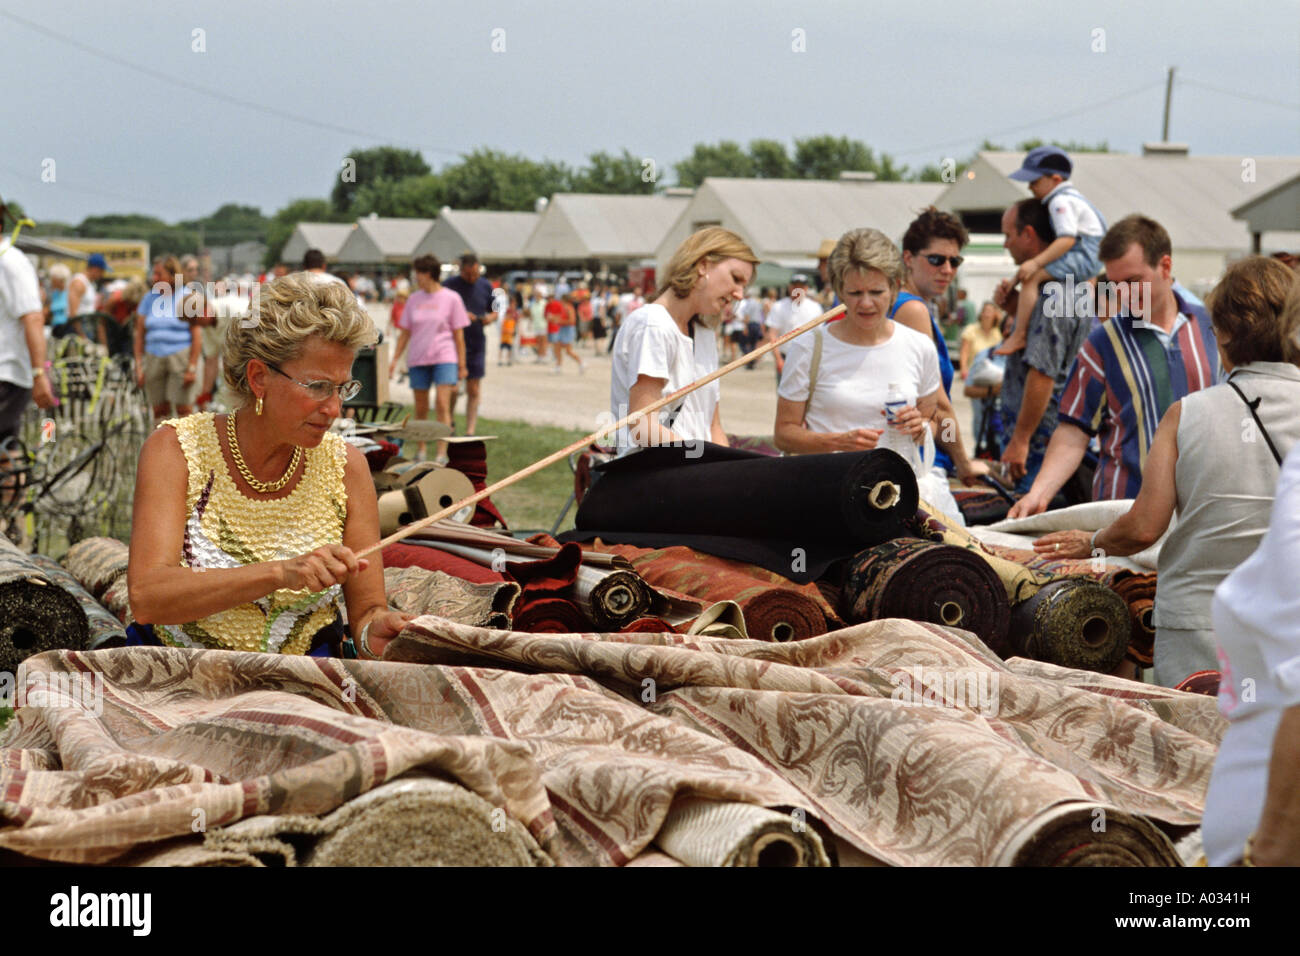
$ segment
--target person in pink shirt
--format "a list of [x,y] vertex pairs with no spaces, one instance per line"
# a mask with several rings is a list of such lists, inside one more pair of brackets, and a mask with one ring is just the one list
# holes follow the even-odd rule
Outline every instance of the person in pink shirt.
[[[390,379],[394,377],[400,359],[409,344],[408,372],[414,395],[415,419],[426,420],[429,406],[429,388],[435,386],[435,414],[438,421],[453,426],[452,403],[458,381],[467,374],[465,343],[463,329],[469,325],[469,318],[460,296],[440,284],[441,264],[435,256],[425,254],[413,262],[418,289],[409,296],[401,317],[401,330],[389,370]],[[422,443],[418,450],[419,457],[424,457],[425,447]],[[445,445],[440,443],[439,454],[443,453]]]

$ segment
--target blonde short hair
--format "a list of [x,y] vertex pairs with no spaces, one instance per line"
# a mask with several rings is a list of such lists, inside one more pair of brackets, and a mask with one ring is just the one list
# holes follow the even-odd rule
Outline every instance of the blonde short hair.
[[225,382],[245,405],[253,399],[247,376],[248,361],[256,359],[268,364],[280,365],[292,361],[300,355],[308,339],[314,337],[354,349],[375,343],[377,336],[372,321],[360,306],[351,290],[341,282],[304,272],[298,272],[273,279],[255,290],[252,318],[232,320],[228,326],[223,347],[223,370]]
[[712,226],[699,230],[684,240],[674,253],[666,268],[664,277],[655,293],[655,299],[670,290],[679,298],[688,298],[698,281],[697,267],[702,260],[709,266],[728,258],[734,258],[757,266],[758,260],[750,246],[736,233],[718,226]]
[[50,280],[62,280],[65,284],[71,279],[71,273],[69,268],[66,264],[60,263],[55,263],[50,267],[48,275]]
[[902,257],[896,245],[879,230],[872,228],[859,228],[845,233],[836,244],[828,259],[827,268],[829,280],[835,292],[842,298],[844,284],[849,272],[873,270],[881,272],[896,292],[903,279],[904,269]]

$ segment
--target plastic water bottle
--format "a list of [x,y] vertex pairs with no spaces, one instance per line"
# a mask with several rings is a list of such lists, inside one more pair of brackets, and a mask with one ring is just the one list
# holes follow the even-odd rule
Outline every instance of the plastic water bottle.
[[899,385],[891,383],[888,388],[884,406],[886,422],[886,426],[877,444],[877,448],[886,448],[899,454],[911,467],[916,468],[918,457],[916,444],[909,435],[896,428],[897,417],[907,406],[907,401]]

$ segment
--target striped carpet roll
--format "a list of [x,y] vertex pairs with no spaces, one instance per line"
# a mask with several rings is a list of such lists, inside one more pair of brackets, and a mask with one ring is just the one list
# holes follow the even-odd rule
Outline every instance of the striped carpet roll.
[[689,866],[772,867],[831,866],[820,837],[801,815],[780,812],[758,805],[702,799],[686,798],[675,801],[655,839],[659,847],[672,857]]
[[63,562],[69,573],[97,600],[102,601],[105,592],[120,577],[125,576],[128,567],[129,549],[126,544],[116,539],[107,537],[96,537],[83,540],[71,546]]
[[1011,611],[1010,641],[1015,654],[1072,668],[1108,673],[1121,662],[1129,645],[1132,627],[1128,606],[1112,589],[1094,581],[1080,578],[1065,578],[1052,581]]
[[964,548],[913,538],[900,538],[861,551],[851,560],[841,595],[841,610],[854,623],[896,617],[960,628],[973,632],[993,651],[1004,657],[1010,649],[1007,636],[1011,613],[1004,586],[995,571],[977,554]]

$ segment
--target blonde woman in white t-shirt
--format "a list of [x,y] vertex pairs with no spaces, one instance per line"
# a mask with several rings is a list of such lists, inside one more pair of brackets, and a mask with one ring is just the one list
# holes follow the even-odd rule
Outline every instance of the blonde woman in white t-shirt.
[[956,427],[945,428],[939,402],[942,389],[937,352],[932,340],[887,316],[903,279],[903,262],[897,248],[884,234],[874,229],[858,229],[841,236],[827,264],[831,283],[846,310],[844,319],[827,324],[821,338],[821,352],[811,390],[809,384],[818,335],[805,335],[792,343],[778,392],[774,444],[786,453],[818,453],[875,449],[886,427],[884,404],[890,385],[898,385],[908,403],[892,426],[918,443],[929,428],[937,444],[951,454],[962,479],[971,483],[988,470],[985,463],[971,461],[958,439]]
[[[654,300],[624,317],[613,347],[611,378],[611,411],[616,419],[647,406],[718,368],[715,326],[702,320],[719,316],[728,303],[741,301],[758,260],[749,246],[735,232],[710,226],[689,236],[674,253]],[[727,445],[718,408],[720,389],[716,381],[618,434],[617,444],[620,455],[645,447],[706,441]]]

